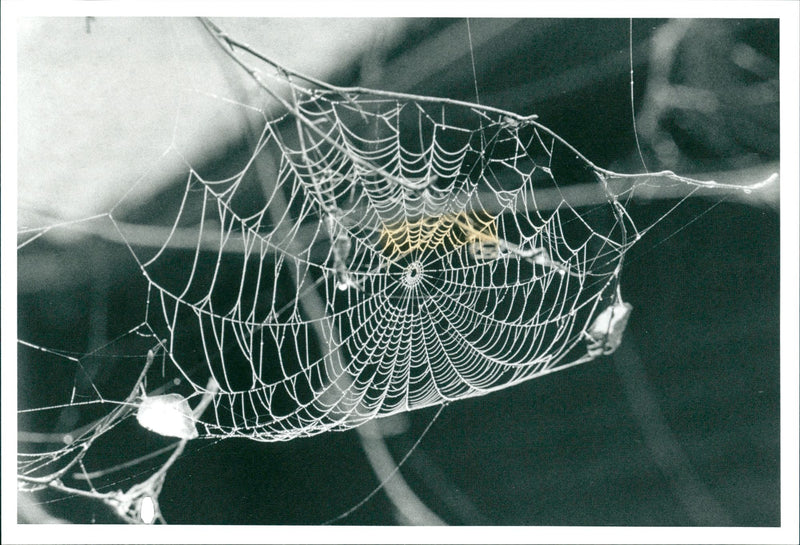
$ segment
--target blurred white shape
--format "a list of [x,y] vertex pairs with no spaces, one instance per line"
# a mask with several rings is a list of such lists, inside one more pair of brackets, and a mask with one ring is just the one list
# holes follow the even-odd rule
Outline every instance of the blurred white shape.
[[144,496],[141,501],[139,510],[141,521],[145,524],[152,524],[155,519],[155,504],[153,498],[149,496]]
[[199,436],[195,426],[192,410],[187,401],[182,395],[174,393],[143,398],[137,413],[137,420],[141,426],[162,436],[173,437],[184,439],[192,439]]

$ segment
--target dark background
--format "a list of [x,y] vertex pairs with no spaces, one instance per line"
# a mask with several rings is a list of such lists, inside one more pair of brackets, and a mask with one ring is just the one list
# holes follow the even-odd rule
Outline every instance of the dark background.
[[[448,405],[403,467],[402,474],[421,499],[446,522],[456,524],[549,525],[719,525],[772,526],[780,524],[779,423],[779,221],[777,199],[744,201],[736,195],[689,199],[659,223],[628,255],[622,279],[623,295],[635,307],[621,348],[612,356],[495,393]],[[598,165],[621,171],[641,171],[631,125],[628,20],[531,20],[470,20],[480,102],[539,118]],[[676,42],[674,61],[665,71],[675,99],[655,115],[658,123],[639,132],[648,169],[668,168],[684,174],[757,170],[778,160],[778,21],[699,20]],[[160,501],[165,518],[172,523],[217,524],[318,524],[340,514],[369,494],[377,484],[354,430],[270,445],[243,440],[191,442],[184,457],[170,470]],[[145,285],[124,247],[89,238],[78,245],[47,244],[50,265],[62,268],[61,285],[37,285],[35,269],[43,264],[20,254],[19,337],[38,344],[87,352],[87,341],[100,327],[110,339],[142,320]],[[332,81],[474,101],[475,94],[465,20],[419,20],[410,23],[406,39],[382,52],[379,59],[362,59]],[[63,387],[76,382],[74,369],[42,375],[41,354],[20,349],[20,401],[39,406],[63,401]],[[634,20],[635,105],[642,116],[653,90],[653,39],[670,21]],[[49,513],[76,522],[115,520],[100,503],[51,495],[41,496]],[[408,414],[397,424],[407,431],[386,439],[396,460],[405,455],[437,412],[429,409]],[[342,523],[351,524],[397,524],[392,505],[381,492]],[[631,216],[641,225],[651,225],[674,207],[675,199],[630,203]],[[690,106],[678,94],[685,88],[702,89],[718,99],[712,111]],[[71,416],[64,410],[53,423],[25,416],[20,425],[69,430]],[[114,367],[104,369],[102,358],[88,357],[96,382],[113,380]],[[134,354],[124,339],[115,349],[121,354]],[[162,444],[151,438],[145,448],[155,449]],[[759,62],[741,61],[754,51]]]

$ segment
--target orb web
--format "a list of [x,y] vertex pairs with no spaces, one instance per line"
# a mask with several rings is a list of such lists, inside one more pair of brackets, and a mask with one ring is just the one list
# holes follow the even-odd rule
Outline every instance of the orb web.
[[[475,105],[457,105],[307,88],[291,83],[293,121],[263,119],[249,166],[228,180],[209,180],[191,172],[171,231],[192,226],[197,250],[187,266],[175,270],[169,238],[152,255],[131,247],[150,285],[147,324],[165,343],[171,362],[197,392],[210,375],[219,385],[213,416],[198,423],[206,435],[280,440],[350,427],[372,418],[481,395],[592,357],[586,350],[584,334],[596,314],[615,300],[621,259],[632,242],[626,235],[636,229],[617,209],[618,199],[609,193],[609,204],[579,211],[565,198],[546,211],[535,205],[539,191],[559,191],[553,155],[569,151],[535,121],[492,112]],[[187,360],[200,344],[203,366]],[[201,250],[202,241],[216,240],[214,250]]]
[[[627,251],[650,227],[635,224],[625,203],[640,186],[670,184],[701,188],[755,189],[689,179],[667,171],[643,176],[620,174],[598,167],[536,118],[473,103],[358,88],[339,88],[308,78],[260,57],[267,69],[250,71],[266,95],[283,107],[277,117],[264,108],[250,124],[249,155],[242,168],[228,177],[214,178],[191,166],[176,205],[165,210],[165,234],[154,248],[135,242],[141,224],[125,216],[124,200],[106,215],[135,259],[146,282],[146,312],[141,325],[131,331],[156,344],[163,361],[156,366],[151,352],[145,368],[103,421],[56,452],[22,457],[20,474],[35,475],[64,459],[79,460],[80,451],[141,406],[134,395],[147,379],[175,385],[172,399],[192,422],[172,435],[184,439],[238,437],[275,442],[351,428],[376,418],[479,396],[610,354],[620,343],[631,306],[624,302],[619,281]],[[237,54],[245,48],[208,25],[233,60],[247,67]],[[578,185],[595,193],[587,202],[570,189]],[[156,481],[141,497],[156,497],[162,482]],[[100,403],[111,402],[97,392]]]

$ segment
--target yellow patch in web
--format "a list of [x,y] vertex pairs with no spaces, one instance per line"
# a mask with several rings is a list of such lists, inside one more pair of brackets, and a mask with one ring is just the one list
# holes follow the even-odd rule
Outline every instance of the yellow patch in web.
[[415,221],[407,220],[391,226],[385,226],[381,232],[380,238],[382,249],[392,258],[408,255],[413,252],[425,252],[439,248],[449,250],[475,243],[498,243],[498,232],[495,218],[484,212],[458,212],[460,213],[426,217]]

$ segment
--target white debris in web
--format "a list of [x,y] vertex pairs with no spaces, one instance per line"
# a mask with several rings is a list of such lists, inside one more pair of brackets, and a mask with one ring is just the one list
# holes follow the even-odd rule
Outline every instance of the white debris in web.
[[139,511],[139,516],[141,520],[145,524],[152,524],[155,522],[156,514],[156,509],[154,499],[150,496],[145,496],[140,500]]
[[159,395],[148,397],[142,399],[136,414],[137,421],[143,427],[159,435],[184,439],[192,439],[199,436],[195,425],[192,411],[186,399],[180,394],[173,393],[171,394]]
[[628,303],[618,301],[604,309],[592,323],[586,334],[589,354],[593,356],[612,354],[620,346],[633,306]]

